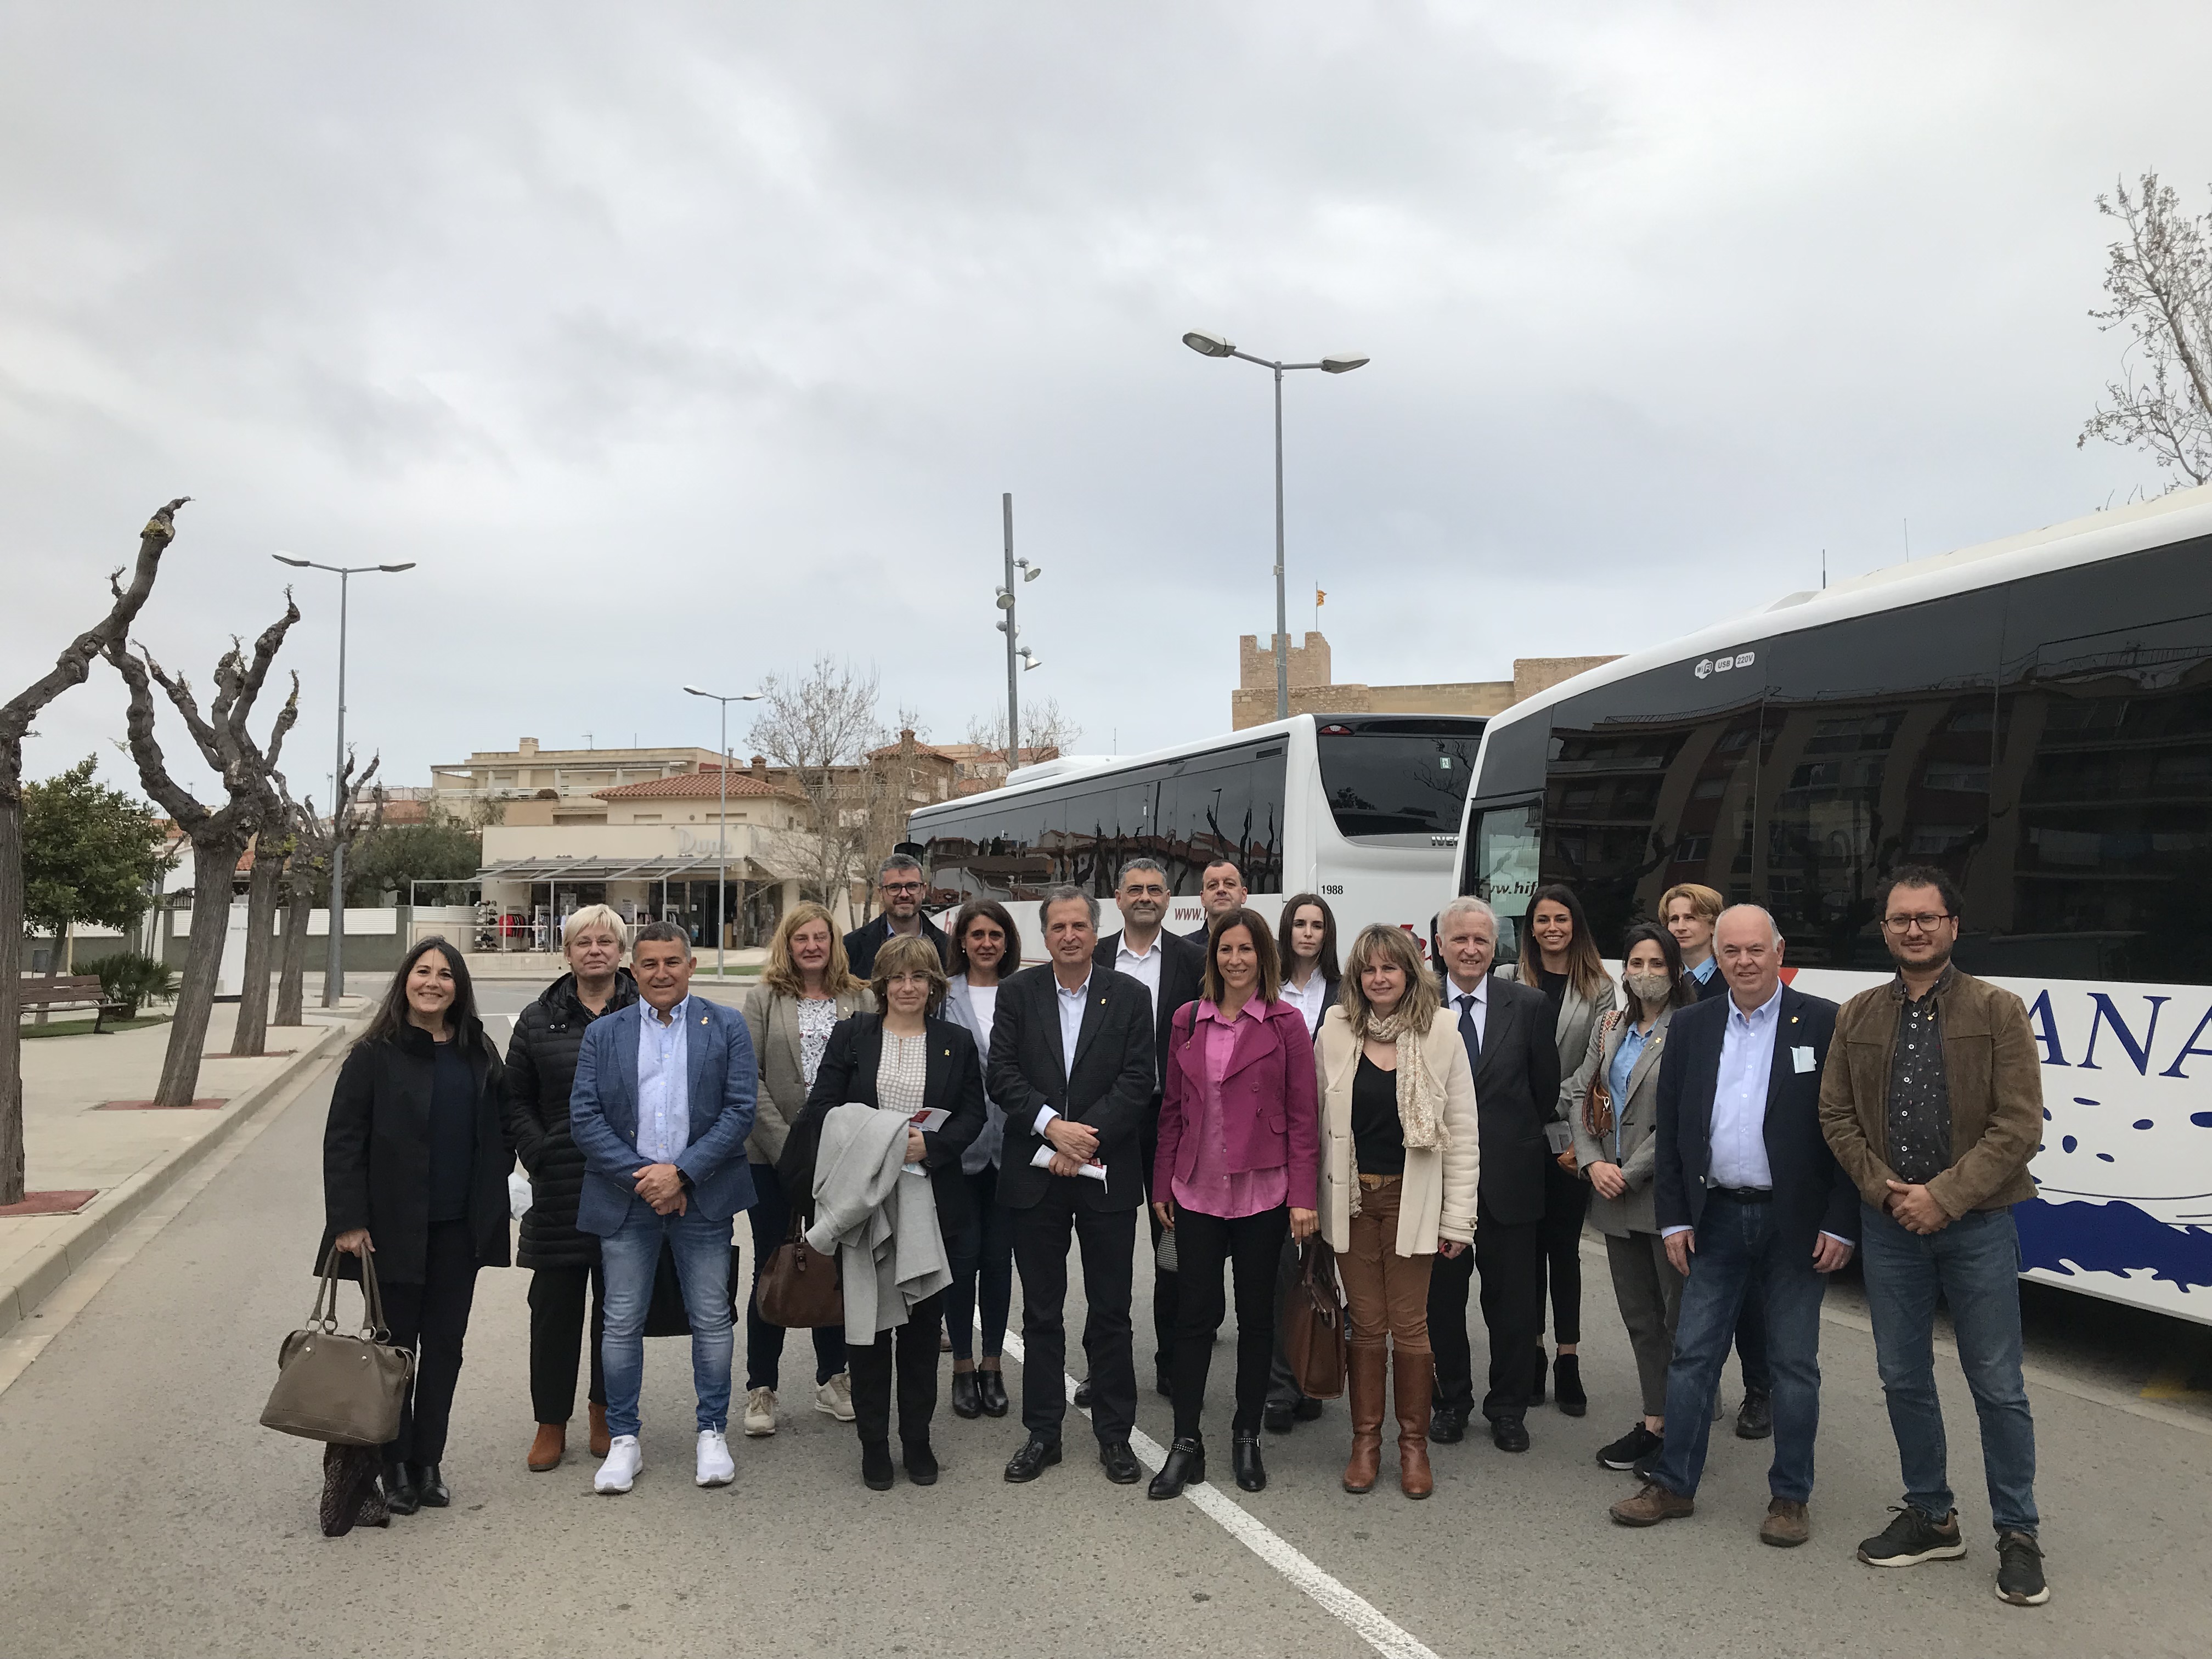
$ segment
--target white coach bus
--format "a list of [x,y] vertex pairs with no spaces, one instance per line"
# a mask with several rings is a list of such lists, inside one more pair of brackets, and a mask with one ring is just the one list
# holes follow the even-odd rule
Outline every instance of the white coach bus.
[[[931,875],[933,909],[984,896],[1006,902],[1021,930],[1027,960],[1044,959],[1036,902],[1053,884],[1074,884],[1108,902],[1125,860],[1147,855],[1164,866],[1174,896],[1167,927],[1185,933],[1200,926],[1199,885],[1206,865],[1224,856],[1239,863],[1254,906],[1273,923],[1285,896],[1310,890],[1326,896],[1337,919],[1340,947],[1370,921],[1407,927],[1425,950],[1429,922],[1450,885],[1461,813],[1484,722],[1476,718],[1302,714],[1231,735],[1128,757],[1071,757],[1018,770],[1006,787],[917,810],[909,817],[909,842]],[[1100,931],[1118,926],[1109,901]]]
[[1456,889],[1486,897],[1512,928],[1539,882],[1573,884],[1606,950],[1674,883],[1694,880],[1776,915],[1797,985],[1838,1000],[1887,976],[1872,899],[1884,872],[1908,861],[1943,867],[1965,895],[1959,965],[2016,991],[2028,1007],[2044,1064],[2045,1139],[2032,1168],[2040,1194],[2019,1208],[2024,1272],[2033,1279],[2212,1322],[2212,487],[1806,592],[1567,681],[1490,720],[1467,810]]

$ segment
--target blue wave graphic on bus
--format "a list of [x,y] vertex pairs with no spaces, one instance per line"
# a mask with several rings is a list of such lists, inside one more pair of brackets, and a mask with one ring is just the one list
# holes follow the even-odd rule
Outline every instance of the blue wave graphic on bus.
[[2212,1230],[2163,1223],[2124,1200],[2052,1204],[2037,1198],[2014,1206],[2024,1269],[2042,1269],[2073,1277],[2077,1272],[2100,1272],[2121,1275],[2148,1269],[2154,1279],[2173,1284],[2185,1294],[2193,1288],[2212,1288]]

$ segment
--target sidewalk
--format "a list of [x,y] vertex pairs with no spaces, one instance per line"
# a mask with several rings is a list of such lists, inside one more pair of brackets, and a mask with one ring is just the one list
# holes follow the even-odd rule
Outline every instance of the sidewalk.
[[[94,1194],[68,1214],[0,1216],[0,1334],[27,1316],[112,1235],[292,1081],[335,1053],[368,1010],[365,999],[349,998],[335,1010],[309,1009],[306,1027],[270,1028],[268,1047],[293,1052],[253,1059],[210,1058],[202,1063],[197,1093],[221,1105],[173,1110],[100,1109],[107,1102],[149,1099],[155,1089],[170,1030],[167,1024],[124,1032],[35,1039],[22,1043],[28,1191]],[[204,1048],[216,1056],[228,1045],[236,1005],[219,1003],[213,1011]]]

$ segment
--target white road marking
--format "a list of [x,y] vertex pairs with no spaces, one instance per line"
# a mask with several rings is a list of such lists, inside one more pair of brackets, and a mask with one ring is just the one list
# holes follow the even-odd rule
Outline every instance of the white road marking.
[[[1187,1486],[1182,1495],[1294,1586],[1350,1628],[1385,1659],[1440,1659],[1437,1654],[1207,1482]],[[1129,1446],[1147,1469],[1156,1473],[1165,1462],[1165,1449],[1140,1431],[1132,1431]],[[1010,1331],[1004,1339],[1004,1352],[1018,1363],[1024,1363],[1024,1347],[1018,1337]],[[1071,1403],[1079,1384],[1072,1376],[1063,1376]]]

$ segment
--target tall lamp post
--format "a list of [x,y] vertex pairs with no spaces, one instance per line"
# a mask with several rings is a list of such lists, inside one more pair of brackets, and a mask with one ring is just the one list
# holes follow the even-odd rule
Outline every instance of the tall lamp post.
[[1346,374],[1369,362],[1369,357],[1332,354],[1315,362],[1290,363],[1258,357],[1237,349],[1224,337],[1193,330],[1182,336],[1184,343],[1201,355],[1219,358],[1236,357],[1272,369],[1274,385],[1275,561],[1273,568],[1276,605],[1275,647],[1278,720],[1286,718],[1290,712],[1288,691],[1288,640],[1285,569],[1284,501],[1282,428],[1282,381],[1285,371],[1316,368],[1332,374]]
[[1016,616],[1017,568],[1022,572],[1022,581],[1035,580],[1042,573],[1042,568],[1013,555],[1012,496],[1009,492],[1002,495],[1005,567],[1005,585],[996,591],[995,605],[1006,614],[995,626],[1006,635],[1007,654],[1008,737],[1006,757],[1009,776],[1018,765],[1019,740],[1018,712],[1019,703],[1018,684],[1020,672],[1040,666],[1043,661],[1025,647],[1019,647]]
[[[341,606],[337,659],[337,731],[332,790],[344,770],[345,675],[348,599],[350,574],[376,572],[398,573],[415,568],[415,561],[359,567],[337,567],[290,556],[279,552],[271,555],[278,562],[295,568],[318,569],[339,574],[341,580]],[[326,966],[321,1005],[334,1007],[343,990],[343,893],[344,842],[337,834],[334,817]],[[343,803],[332,800],[333,813],[343,810]]]
[[759,692],[724,696],[690,684],[683,688],[686,693],[718,702],[720,717],[720,800],[718,818],[718,871],[716,934],[716,972],[718,981],[723,977],[725,965],[726,860],[726,788],[730,758],[726,738],[727,705],[732,702],[760,700],[765,694]]

